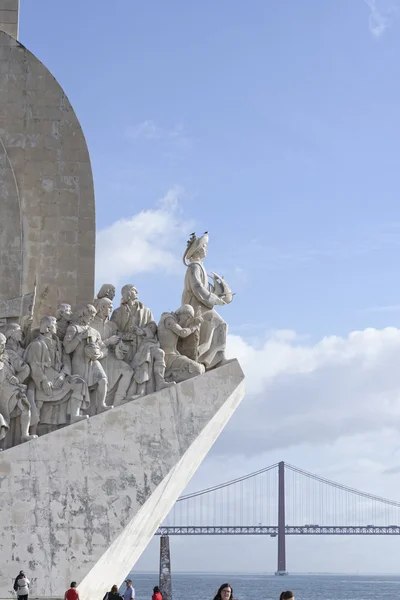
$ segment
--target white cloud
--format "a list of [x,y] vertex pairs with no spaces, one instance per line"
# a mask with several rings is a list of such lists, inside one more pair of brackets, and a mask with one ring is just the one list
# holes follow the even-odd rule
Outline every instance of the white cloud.
[[363,0],[370,10],[369,19],[369,27],[371,34],[378,39],[387,29],[391,24],[398,11],[398,7],[392,0]]
[[185,145],[189,144],[189,140],[185,129],[181,123],[169,128],[162,127],[152,120],[146,120],[134,126],[130,127],[125,131],[125,135],[128,139],[133,140],[159,141],[164,140],[175,141]]
[[[392,499],[398,499],[398,474],[400,470],[400,330],[395,328],[370,329],[355,331],[346,336],[328,336],[314,343],[290,330],[273,332],[257,343],[250,343],[241,336],[229,335],[229,355],[239,359],[246,375],[247,395],[186,491],[199,490],[243,475],[283,460],[313,473],[360,490]],[[324,552],[321,552],[321,538],[294,537],[289,539],[288,567],[291,572],[398,572],[396,542],[386,537],[378,538],[328,536],[324,537]],[[214,571],[216,563],[220,572],[272,571],[276,564],[277,546],[272,540],[234,536],[230,539],[208,536],[196,538],[182,538],[178,546],[172,537],[174,564],[177,570],[189,570],[194,563],[201,571]],[[267,485],[263,492],[246,488],[237,513],[240,522],[241,514],[251,514],[253,494],[262,494],[266,504],[271,493]],[[140,569],[151,569],[158,556],[157,542],[141,558]],[[222,515],[227,516],[227,495],[221,495],[219,501],[225,504]],[[298,495],[299,515],[302,510],[304,495]],[[206,503],[202,504],[201,515],[206,514]],[[295,500],[291,499],[286,506],[292,507]],[[268,585],[274,585],[276,580],[270,579]]]
[[[306,344],[302,338],[296,338],[293,332],[273,333],[260,345],[252,345],[239,336],[229,335],[229,355],[238,357],[246,375],[247,395],[232,422],[231,431],[236,440],[234,452],[250,455],[305,443],[318,444],[332,443],[343,438],[365,433],[398,431],[400,427],[400,381],[398,375],[400,360],[400,330],[395,328],[379,330],[370,328],[363,331],[354,331],[346,337],[334,336],[326,337],[314,345]],[[226,451],[225,444],[229,444],[228,438],[222,438],[217,447],[221,453]]]
[[106,281],[117,285],[121,279],[131,277],[139,273],[161,271],[165,273],[175,272],[178,268],[181,253],[185,238],[192,229],[193,223],[184,220],[179,210],[179,199],[183,192],[178,186],[169,190],[163,199],[159,201],[155,208],[142,211],[132,217],[118,220],[108,227],[99,231],[97,235],[96,251],[96,280],[100,284]]

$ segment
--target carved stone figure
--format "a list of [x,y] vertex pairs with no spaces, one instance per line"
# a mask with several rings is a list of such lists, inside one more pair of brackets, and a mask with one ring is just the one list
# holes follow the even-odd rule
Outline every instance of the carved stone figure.
[[142,303],[138,301],[138,293],[136,287],[130,283],[122,287],[121,294],[122,296],[120,308],[115,309],[111,317],[111,321],[115,323],[119,331],[122,335],[122,339],[126,342],[126,353],[124,359],[128,364],[132,364],[132,361],[135,355],[141,340],[135,328],[143,329],[147,325],[154,320],[151,310],[146,307]]
[[232,300],[232,295],[226,283],[218,276],[214,275],[214,285],[209,284],[207,273],[202,262],[207,254],[208,236],[207,232],[202,236],[198,238],[193,233],[189,240],[183,258],[183,262],[187,268],[182,299],[182,304],[188,304],[192,306],[196,314],[200,315],[203,319],[198,336],[194,335],[187,337],[179,343],[178,350],[190,358],[205,365],[206,369],[211,369],[221,364],[225,359],[225,354],[227,331],[227,324],[214,309],[215,306],[221,306],[228,303]]
[[71,305],[66,303],[59,304],[56,312],[57,328],[57,335],[61,342],[63,342],[68,327],[72,319],[73,315]]
[[6,351],[10,361],[11,361],[14,371],[21,383],[24,383],[30,374],[30,369],[28,364],[23,359],[24,353],[24,349],[21,344],[23,336],[23,333],[20,325],[16,323],[10,323],[6,328],[5,334],[6,340]]
[[72,365],[72,373],[81,376],[95,396],[95,409],[97,413],[113,408],[113,406],[107,406],[105,402],[108,388],[108,382],[106,374],[100,360],[106,356],[108,351],[98,331],[90,326],[96,314],[96,310],[94,306],[89,304],[85,306],[77,314],[78,322],[72,323],[68,328],[64,340],[64,346],[66,353],[72,356],[71,367]]
[[171,380],[178,383],[201,374],[205,371],[205,366],[181,354],[178,350],[178,340],[184,339],[198,331],[203,321],[202,317],[196,317],[192,306],[186,304],[182,306],[175,312],[166,312],[162,314],[158,327],[158,335],[162,350],[164,350],[166,367],[165,376],[167,380]]
[[108,354],[100,361],[106,373],[108,380],[108,387],[109,395],[114,395],[113,405],[118,406],[127,396],[128,390],[132,380],[133,374],[132,368],[123,359],[125,354],[119,343],[121,338],[118,334],[117,325],[109,320],[113,305],[111,299],[104,297],[96,301],[97,311],[91,326],[98,331],[104,344],[108,349]]
[[10,428],[11,418],[20,417],[20,439],[22,442],[27,441],[37,436],[29,434],[31,414],[29,402],[26,395],[26,385],[22,384],[16,375],[11,362],[5,349],[6,343],[6,338],[4,334],[0,333],[0,441],[5,438]]
[[172,382],[166,382],[164,378],[165,374],[165,356],[164,351],[160,348],[160,344],[157,337],[157,325],[153,320],[143,328],[135,327],[134,331],[136,335],[142,338],[132,362],[132,366],[134,371],[134,381],[137,387],[133,389],[133,395],[142,396],[153,391],[158,391],[175,384]]
[[94,305],[97,309],[96,303],[103,298],[107,298],[113,301],[116,293],[115,286],[107,283],[102,285],[94,301]]
[[[20,382],[27,384],[27,389],[26,393],[30,406],[31,413],[30,424],[30,433],[35,435],[39,419],[39,413],[36,406],[33,389],[29,378],[31,371],[30,367],[24,359],[24,355],[25,351],[21,344],[24,335],[20,325],[16,323],[9,323],[6,327],[5,332],[6,340],[6,352],[13,369]],[[28,339],[34,330],[29,329],[27,333]]]
[[31,374],[34,386],[35,403],[40,416],[39,420],[41,424],[58,426],[79,421],[87,418],[87,415],[82,415],[80,411],[88,409],[90,401],[87,387],[83,378],[70,373],[70,363],[66,356],[62,344],[56,335],[57,329],[56,317],[46,316],[41,319],[39,336],[26,348],[25,357],[31,369]]

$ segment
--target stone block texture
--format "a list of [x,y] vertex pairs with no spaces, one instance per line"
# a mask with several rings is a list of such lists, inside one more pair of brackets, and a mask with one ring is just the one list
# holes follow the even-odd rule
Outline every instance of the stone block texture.
[[18,37],[19,9],[19,0],[0,0],[0,30],[5,32],[13,37],[17,39]]
[[243,374],[237,361],[233,360],[215,370],[78,423],[0,453],[0,507],[2,522],[0,533],[0,598],[11,597],[13,577],[22,567],[32,582],[32,597],[62,597],[71,580],[78,581],[81,600],[101,599],[113,583],[121,584],[182,492],[240,402],[244,394]]
[[[9,224],[0,233],[0,300],[32,292],[36,280],[37,286],[37,300],[36,321],[45,314],[54,314],[58,302],[63,301],[74,305],[93,301],[94,290],[95,216],[93,179],[87,146],[79,122],[63,90],[45,66],[18,41],[0,30],[0,222]],[[0,0],[0,21],[6,5],[12,7],[13,1]]]

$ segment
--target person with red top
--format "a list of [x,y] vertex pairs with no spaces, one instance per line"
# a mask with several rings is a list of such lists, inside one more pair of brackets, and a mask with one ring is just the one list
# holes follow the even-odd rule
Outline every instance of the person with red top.
[[158,586],[155,586],[153,589],[153,591],[152,600],[162,600],[162,595]]
[[71,582],[70,587],[65,593],[64,598],[64,600],[80,600],[79,595],[76,589],[77,585],[77,583],[75,582]]

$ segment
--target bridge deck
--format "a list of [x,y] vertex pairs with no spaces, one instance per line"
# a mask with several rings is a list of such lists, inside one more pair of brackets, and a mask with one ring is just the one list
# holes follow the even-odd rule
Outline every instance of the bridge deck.
[[[278,535],[278,526],[182,526],[162,527],[157,530],[156,535],[267,535],[274,537]],[[285,528],[286,535],[400,535],[400,526],[328,526],[297,526],[287,525]]]

